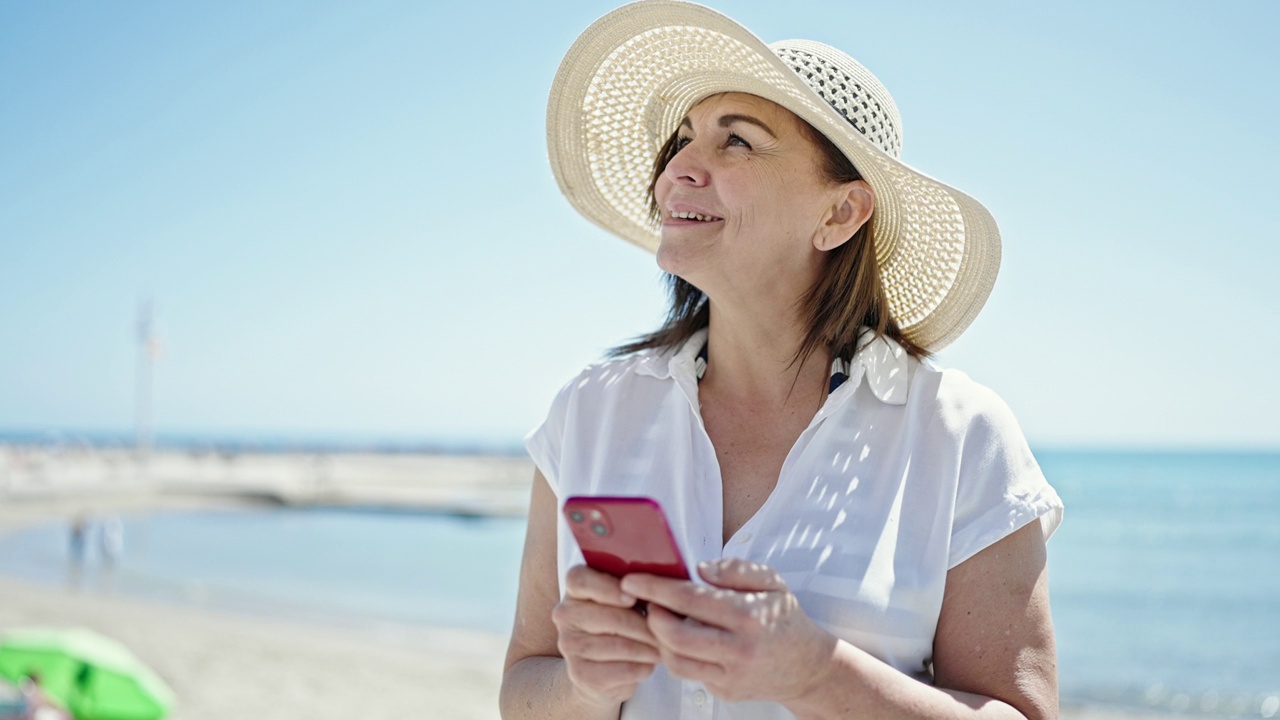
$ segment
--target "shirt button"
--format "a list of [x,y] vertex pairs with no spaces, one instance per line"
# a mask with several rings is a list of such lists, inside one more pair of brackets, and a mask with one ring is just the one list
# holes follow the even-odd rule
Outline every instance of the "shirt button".
[[702,707],[706,704],[707,698],[705,691],[699,690],[695,692],[693,697],[695,705],[698,707]]
[[744,543],[748,542],[751,538],[751,533],[747,532],[741,534],[740,543]]

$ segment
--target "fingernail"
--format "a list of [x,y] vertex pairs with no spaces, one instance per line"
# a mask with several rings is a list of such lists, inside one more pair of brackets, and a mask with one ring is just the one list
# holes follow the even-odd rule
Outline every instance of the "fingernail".
[[705,575],[715,575],[719,573],[719,565],[706,561],[698,563],[699,571]]
[[620,602],[624,605],[633,605],[636,603],[636,599],[632,596],[624,592],[619,595]]

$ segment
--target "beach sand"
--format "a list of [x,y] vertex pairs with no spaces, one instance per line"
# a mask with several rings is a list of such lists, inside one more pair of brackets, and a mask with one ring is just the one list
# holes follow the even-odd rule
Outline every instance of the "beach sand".
[[0,579],[0,629],[31,625],[89,627],[123,642],[166,680],[176,695],[174,720],[340,718],[450,718],[486,720],[498,717],[497,699],[505,637],[439,629],[420,630],[319,627],[161,604],[116,596],[83,594]]
[[[0,630],[23,626],[80,626],[97,630],[126,644],[169,683],[176,695],[173,720],[408,718],[483,720],[498,718],[497,698],[506,637],[454,629],[352,623],[339,626],[239,614],[195,605],[180,605],[0,578]],[[239,455],[157,453],[143,467],[127,451],[56,450],[0,447],[0,535],[36,523],[67,522],[81,512],[127,514],[167,509],[259,506],[263,503],[410,506],[471,513],[519,514],[525,507],[532,467],[525,458],[469,456],[393,455]],[[1064,708],[1063,717],[1078,720],[1115,720],[1153,716],[1084,708]]]

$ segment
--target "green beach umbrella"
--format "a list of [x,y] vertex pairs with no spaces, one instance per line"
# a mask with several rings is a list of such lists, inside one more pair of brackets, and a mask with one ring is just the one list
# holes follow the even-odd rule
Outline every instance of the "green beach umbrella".
[[159,677],[121,644],[107,637],[85,629],[26,628],[0,633],[0,675],[14,682],[33,673],[38,674],[41,688],[52,698],[70,710],[77,720],[160,720],[169,712],[174,694]]

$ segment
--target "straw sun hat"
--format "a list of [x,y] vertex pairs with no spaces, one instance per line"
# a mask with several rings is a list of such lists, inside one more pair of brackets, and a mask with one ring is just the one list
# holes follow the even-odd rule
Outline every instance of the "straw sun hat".
[[659,230],[649,215],[647,188],[657,152],[695,103],[708,96],[724,92],[744,92],[772,100],[809,123],[843,151],[876,193],[876,207],[871,221],[875,255],[892,314],[908,338],[934,352],[956,339],[975,318],[993,288],[1000,260],[999,232],[993,217],[978,201],[899,162],[902,129],[898,111],[888,91],[868,70],[843,52],[817,42],[793,39],[768,45],[733,20],[708,8],[679,0],[644,0],[616,9],[591,25],[568,50],[552,85],[548,110],[548,141],[551,166],[562,191],[578,211],[598,225],[651,252],[659,246]]

